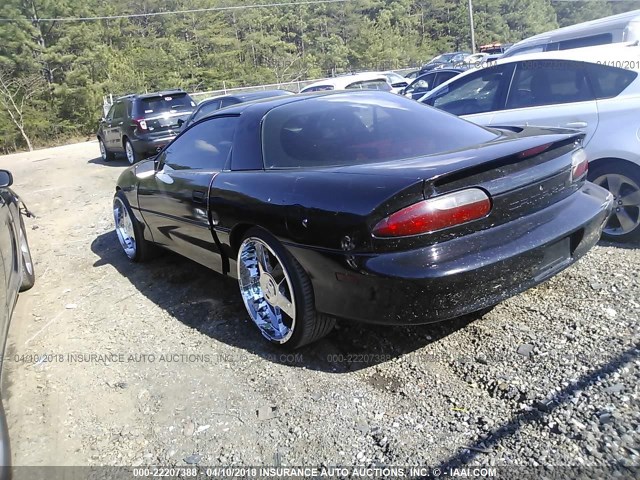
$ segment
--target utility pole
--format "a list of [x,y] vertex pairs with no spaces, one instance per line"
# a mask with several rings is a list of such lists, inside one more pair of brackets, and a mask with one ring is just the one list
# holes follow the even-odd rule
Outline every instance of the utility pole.
[[475,38],[474,26],[473,13],[473,7],[472,0],[468,0],[469,16],[470,27],[471,33],[471,47],[472,53],[476,53]]

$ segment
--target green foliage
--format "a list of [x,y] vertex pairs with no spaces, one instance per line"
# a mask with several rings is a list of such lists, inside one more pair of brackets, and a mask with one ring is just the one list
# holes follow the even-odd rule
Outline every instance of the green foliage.
[[[47,18],[104,16],[264,3],[256,0],[115,0],[4,0],[0,6],[0,17],[17,19],[0,23],[0,67],[18,77],[40,74],[47,86],[24,107],[24,130],[35,145],[50,142],[52,138],[94,133],[102,110],[103,96],[179,87],[192,91],[198,91],[317,78],[343,72],[370,69],[389,69],[420,65],[438,53],[454,50],[470,50],[468,0],[354,0],[343,3],[313,4],[77,22],[40,21]],[[640,7],[640,2],[610,2],[595,0],[580,2],[552,2],[548,0],[473,0],[477,44],[514,41],[557,27]],[[25,140],[4,110],[0,109],[0,152],[23,148]]]

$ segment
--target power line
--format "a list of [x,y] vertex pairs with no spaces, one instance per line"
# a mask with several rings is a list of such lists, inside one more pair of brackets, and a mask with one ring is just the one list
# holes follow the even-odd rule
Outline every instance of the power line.
[[[178,14],[200,13],[217,11],[240,10],[257,8],[261,8],[285,6],[311,5],[318,4],[345,3],[355,0],[308,0],[306,1],[296,1],[262,4],[205,8],[171,11],[152,12],[146,13],[117,15],[88,17],[71,17],[49,18],[43,18],[35,19],[39,22],[69,22],[88,21],[105,20],[129,18],[149,17]],[[25,19],[13,18],[0,18],[0,22],[12,22]]]

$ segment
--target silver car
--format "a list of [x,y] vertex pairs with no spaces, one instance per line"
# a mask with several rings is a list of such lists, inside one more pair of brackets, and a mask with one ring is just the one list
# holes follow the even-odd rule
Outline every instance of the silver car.
[[589,180],[608,189],[614,195],[616,206],[602,236],[608,240],[625,241],[640,241],[640,109],[640,47],[633,44],[614,44],[603,46],[528,54],[499,60],[492,66],[477,70],[470,70],[441,85],[418,100],[484,126],[527,125],[562,127],[581,130],[586,135],[583,142],[589,161]]

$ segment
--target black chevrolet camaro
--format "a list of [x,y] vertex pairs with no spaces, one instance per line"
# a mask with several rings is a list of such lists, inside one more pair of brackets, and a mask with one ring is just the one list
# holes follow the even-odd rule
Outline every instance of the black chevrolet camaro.
[[157,245],[173,251],[238,280],[241,295],[251,319],[270,342],[295,348],[320,338],[332,329],[336,317],[385,324],[419,324],[442,320],[481,310],[543,281],[575,262],[597,242],[612,208],[609,192],[586,181],[587,158],[580,146],[581,134],[570,130],[531,128],[487,129],[392,93],[359,91],[287,96],[230,107],[206,117],[185,130],[155,158],[129,168],[119,178],[113,205],[117,236],[127,256],[135,262],[148,258]]

